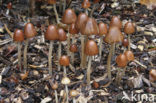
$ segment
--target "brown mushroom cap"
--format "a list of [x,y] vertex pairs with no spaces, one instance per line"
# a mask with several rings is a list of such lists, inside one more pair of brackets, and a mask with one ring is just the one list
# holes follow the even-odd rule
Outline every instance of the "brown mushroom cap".
[[110,27],[107,35],[105,36],[104,41],[110,44],[119,42],[123,41],[123,36],[119,28],[115,26],[111,27]]
[[122,23],[120,19],[116,16],[112,16],[114,17],[112,18],[110,24],[110,28],[112,26],[116,26],[121,29],[122,27]]
[[58,88],[58,83],[55,81],[52,85],[52,89],[55,90]]
[[127,34],[133,34],[135,31],[135,27],[132,22],[127,22],[124,27],[124,32]]
[[56,4],[56,0],[48,0],[48,4]]
[[151,69],[149,73],[150,79],[152,82],[155,81],[156,81],[156,70],[155,69]]
[[65,33],[64,29],[60,28],[59,27],[58,32],[59,38],[58,36],[59,40],[60,41],[66,41],[67,40],[66,31]]
[[127,59],[125,55],[124,54],[120,54],[118,57],[117,55],[116,62],[119,67],[125,67],[127,64]]
[[91,40],[88,40],[85,46],[85,54],[91,56],[97,55],[98,53],[98,47],[95,41]]
[[56,26],[52,25],[49,25],[46,31],[45,35],[45,39],[50,40],[57,40],[59,37],[58,32]]
[[88,17],[85,13],[80,13],[78,16],[78,18],[76,22],[76,27],[79,31],[81,27],[86,21],[87,21]]
[[101,1],[100,0],[93,0],[93,3],[97,3]]
[[25,38],[30,38],[34,37],[37,33],[32,23],[27,23],[25,26],[24,31],[24,35],[27,37]]
[[125,52],[124,53],[127,58],[128,62],[135,60],[134,59],[134,55],[132,51],[128,51],[128,50]]
[[63,13],[62,22],[65,24],[71,24],[76,22],[77,17],[75,13],[72,9],[66,9],[64,15]]
[[76,27],[75,23],[73,23],[70,25],[69,32],[71,34],[78,34],[79,32],[77,28]]
[[76,90],[71,90],[69,94],[70,94],[71,97],[75,97],[78,96],[79,92]]
[[7,5],[7,9],[12,9],[12,3],[10,1]]
[[92,35],[94,34],[94,35],[98,34],[99,30],[98,31],[98,26],[96,20],[93,18],[87,18],[89,19],[85,22],[87,23],[84,23],[80,29],[81,34],[85,35],[89,35],[87,36]]
[[73,52],[74,53],[78,51],[77,45],[73,44],[70,46],[70,52]]
[[60,65],[65,66],[69,66],[70,62],[69,57],[64,55],[62,56],[61,57],[59,61]]
[[105,23],[101,22],[99,24],[99,34],[100,36],[108,34],[107,33],[107,25]]
[[82,3],[82,8],[85,8],[86,9],[90,7],[90,5],[91,5],[89,0],[84,0]]
[[22,30],[18,29],[17,29],[14,31],[13,40],[17,42],[21,42],[24,41],[24,35]]
[[122,46],[128,47],[129,44],[128,39],[123,39],[122,44],[124,45]]

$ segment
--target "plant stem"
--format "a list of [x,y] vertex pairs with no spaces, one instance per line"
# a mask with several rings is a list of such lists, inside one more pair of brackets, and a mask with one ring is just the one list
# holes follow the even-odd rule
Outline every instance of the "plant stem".
[[55,13],[57,24],[59,24],[60,23],[58,14],[56,8],[56,4],[53,4],[53,8]]
[[48,60],[49,70],[49,74],[52,75],[52,59],[51,61],[52,57],[53,45],[53,41],[50,41],[49,49]]
[[128,51],[130,51],[130,42],[131,44],[130,38],[130,34],[128,34],[128,43],[129,41],[128,47]]
[[90,16],[91,18],[95,9],[96,5],[94,4],[90,14]]
[[56,103],[58,103],[58,97],[56,89],[55,91],[54,89],[55,93],[55,97]]
[[100,39],[99,50],[100,61],[101,60],[102,52],[102,47],[103,37],[101,35]]
[[71,52],[71,61],[73,65],[74,63],[74,54],[75,53]]
[[76,103],[75,96],[73,99],[73,103]]
[[66,77],[67,76],[66,67],[67,66],[63,66],[64,72],[64,77]]
[[88,10],[86,8],[85,11],[86,15],[88,15]]
[[113,48],[114,43],[112,44],[111,45],[108,57],[107,62],[107,70],[108,74],[108,78],[111,82],[111,60]]
[[83,61],[84,58],[84,41],[85,43],[84,39],[84,35],[81,35],[81,65],[82,69],[83,67],[84,62],[83,64],[84,60]]
[[90,85],[90,74],[91,64],[92,58],[93,57],[89,56],[89,59],[87,71],[87,84]]
[[24,55],[24,70],[27,70],[27,53],[28,43],[28,39],[25,40]]
[[64,0],[63,11],[64,14],[66,7],[66,0]]
[[[61,53],[62,49],[61,51],[62,45],[61,47],[61,42],[59,42],[59,46],[58,57],[58,62],[61,57]],[[58,71],[60,71],[60,67],[61,69],[59,62],[58,64]]]
[[67,103],[69,103],[68,90],[68,85],[65,85],[66,94],[67,98],[66,97]]
[[21,72],[22,67],[21,69],[21,46],[20,42],[17,43],[18,47],[18,63],[19,69]]
[[70,38],[71,34],[69,33],[69,29],[68,27],[68,31],[67,44],[67,51],[68,57],[70,54],[70,50],[69,52],[70,44]]

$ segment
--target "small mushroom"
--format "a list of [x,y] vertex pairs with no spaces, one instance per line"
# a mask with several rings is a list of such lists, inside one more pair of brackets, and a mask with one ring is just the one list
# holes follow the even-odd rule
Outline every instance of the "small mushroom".
[[82,8],[86,9],[85,10],[86,15],[88,15],[88,10],[87,10],[91,5],[89,0],[83,0],[82,4]]
[[13,39],[16,43],[17,41],[18,53],[18,65],[21,72],[21,66],[22,68],[21,63],[21,42],[25,41],[24,40],[24,35],[22,30],[18,29],[17,28],[14,32]]
[[78,51],[77,45],[76,44],[72,44],[70,47],[70,51],[72,54],[71,55],[71,59],[73,65],[74,62],[74,53]]
[[66,97],[67,95],[66,99],[67,103],[69,103],[69,99],[68,95],[69,97],[68,92],[68,86],[70,83],[71,82],[69,78],[67,77],[63,77],[63,79],[61,81],[62,84],[65,85]]
[[110,23],[110,27],[115,26],[119,28],[120,30],[122,27],[122,23],[120,19],[118,18],[120,17],[114,16],[113,16]]
[[7,5],[7,9],[6,14],[9,15],[9,13],[12,8],[12,3],[10,1]]
[[122,44],[123,46],[128,47],[129,43],[127,39],[125,39],[127,38],[123,39]]
[[75,97],[79,95],[79,92],[76,90],[71,90],[69,94],[70,94],[70,95],[73,99],[73,103],[76,103]]
[[152,82],[156,81],[156,69],[151,69],[149,73],[149,78],[151,82]]
[[75,41],[75,35],[79,33],[78,28],[77,30],[76,25],[77,24],[73,23],[70,25],[69,32],[71,35],[72,33],[72,43],[76,42]]

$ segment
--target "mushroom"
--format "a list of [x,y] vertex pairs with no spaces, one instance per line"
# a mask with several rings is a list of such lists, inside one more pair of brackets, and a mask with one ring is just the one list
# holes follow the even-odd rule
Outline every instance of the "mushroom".
[[122,68],[126,67],[127,63],[127,58],[125,54],[121,54],[117,56],[116,61],[117,64],[119,68],[118,67],[118,72],[116,78],[116,83],[119,85],[124,72],[123,71],[122,73],[120,68]]
[[12,3],[10,1],[7,5],[7,9],[6,14],[8,15],[10,10],[12,9]]
[[111,44],[110,50],[109,53],[107,60],[107,67],[108,77],[111,82],[111,59],[113,55],[112,54],[113,50],[115,46],[115,43],[123,41],[123,36],[119,28],[115,26],[111,27],[110,27],[107,35],[105,36],[104,41],[110,44]]
[[88,10],[87,10],[90,6],[90,1],[88,0],[84,0],[82,3],[82,8],[86,9],[85,10],[86,15],[88,15]]
[[77,24],[73,23],[70,25],[69,32],[71,35],[72,33],[72,43],[76,42],[75,41],[75,36],[74,35],[79,33],[78,28],[77,30],[76,25]]
[[90,16],[92,16],[96,6],[96,4],[100,2],[100,0],[93,0],[93,7],[91,11]]
[[100,59],[101,59],[102,53],[102,45],[103,39],[103,35],[106,35],[107,33],[107,25],[102,22],[100,22],[99,25],[99,34],[98,34],[100,37],[99,52]]
[[52,5],[53,5],[53,7],[55,14],[57,23],[60,23],[58,14],[56,8],[56,0],[48,0],[48,3]]
[[132,22],[130,22],[130,21],[126,23],[124,27],[124,31],[127,35],[128,33],[128,39],[129,45],[128,46],[128,50],[130,50],[130,34],[133,34],[135,31],[135,27]]
[[79,95],[79,92],[76,90],[71,90],[69,94],[70,94],[70,95],[73,99],[73,103],[76,103],[75,97]]
[[70,83],[71,82],[69,78],[67,77],[63,77],[63,80],[62,78],[61,83],[65,85],[65,89],[67,98],[66,97],[67,103],[69,103],[68,90],[68,86]]
[[[67,38],[66,33],[64,30],[65,29],[60,28],[58,29],[59,41],[59,45],[58,49],[59,47],[58,56],[58,61],[60,59],[62,50],[61,42],[66,41]],[[60,72],[60,64],[58,62],[58,69]]]
[[66,66],[69,66],[70,62],[69,57],[65,55],[61,56],[61,57],[59,61],[60,65],[62,65],[64,70],[64,76],[66,76],[67,75],[66,70]]
[[73,64],[74,62],[74,53],[78,51],[77,45],[73,44],[70,46],[70,52],[72,53],[71,56],[71,60]]
[[151,69],[149,73],[149,78],[151,82],[152,82],[156,81],[156,70],[155,69]]
[[125,39],[127,38],[123,39],[122,44],[123,46],[128,47],[129,44],[127,39]]
[[[63,23],[69,25],[76,22],[77,17],[75,13],[72,9],[69,8],[68,10],[67,8],[63,15],[62,20]],[[68,28],[68,32],[67,36],[68,34],[67,43],[67,53],[69,56],[70,51],[69,53],[70,42],[70,38],[71,36],[69,32],[69,26]]]
[[24,35],[22,30],[18,29],[17,28],[14,32],[13,39],[16,43],[17,41],[18,53],[18,65],[21,72],[21,42],[25,41],[24,40]]
[[58,40],[59,37],[58,32],[56,26],[52,25],[49,25],[47,29],[45,34],[45,38],[46,40],[50,40],[49,50],[48,59],[49,70],[49,74],[52,75],[52,63],[51,58],[52,60],[51,56],[52,57],[53,46],[53,42],[54,40]]
[[110,27],[113,26],[115,26],[119,28],[120,30],[122,27],[122,23],[120,19],[116,16],[113,16],[110,23]]
[[99,54],[98,53],[98,47],[95,41],[91,40],[88,40],[85,46],[85,54],[89,56],[88,66],[87,71],[87,83],[89,86],[90,82],[90,70],[91,66],[92,56]]
[[29,39],[34,37],[37,33],[32,23],[27,23],[25,26],[24,30],[24,34],[26,38],[25,42],[24,53],[24,69],[28,68],[27,67],[27,51]]

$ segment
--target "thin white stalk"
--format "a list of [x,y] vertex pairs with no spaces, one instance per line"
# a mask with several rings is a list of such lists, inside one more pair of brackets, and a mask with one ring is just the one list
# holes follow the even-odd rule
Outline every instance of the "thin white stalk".
[[[62,49],[61,42],[59,42],[59,47],[58,56],[58,60],[59,62],[59,60],[61,57],[61,53]],[[58,70],[59,72],[61,67],[59,63],[58,64]]]
[[67,43],[67,51],[68,57],[70,54],[70,50],[69,52],[70,44],[70,39],[71,33],[70,35],[69,30],[68,28],[68,32]]
[[68,92],[68,85],[65,85],[66,94],[67,98],[66,97],[67,103],[69,103],[69,99],[68,95],[69,97]]
[[53,41],[50,41],[49,50],[48,58],[49,70],[49,74],[52,75],[52,57],[53,45]]
[[81,35],[81,67],[83,67],[84,62],[83,64],[84,59],[83,61],[84,57],[84,44],[85,40],[84,42],[85,38],[84,40],[84,35]]
[[91,65],[92,57],[90,55],[89,59],[87,71],[87,84],[90,85],[90,75],[91,71],[90,68],[91,70]]
[[75,96],[73,99],[73,103],[76,103]]
[[130,42],[131,44],[130,38],[130,34],[128,34],[128,40],[129,44],[128,47],[128,51],[130,51]]
[[63,11],[64,14],[66,7],[66,0],[64,0]]
[[53,90],[55,91],[55,97],[56,103],[58,103],[58,99],[57,90]]
[[25,40],[24,55],[24,70],[27,70],[27,53],[28,43],[28,39]]
[[73,65],[74,63],[74,54],[75,53],[71,52],[71,61]]
[[146,69],[147,69],[147,66],[144,65],[135,59],[134,61],[133,59],[133,61],[141,66]]
[[102,52],[103,44],[102,46],[103,38],[101,35],[100,40],[99,48],[99,52],[100,60],[102,55]]
[[66,70],[66,66],[63,66],[64,73],[64,77],[66,77],[67,73]]
[[60,23],[58,14],[56,8],[56,4],[53,4],[53,8],[55,13],[57,23],[59,24]]
[[22,67],[21,69],[21,43],[19,42],[17,43],[18,47],[18,63],[19,69],[21,72]]

